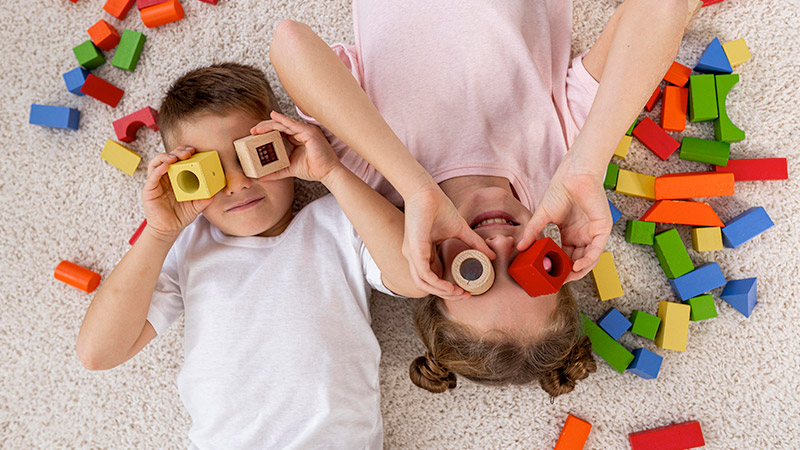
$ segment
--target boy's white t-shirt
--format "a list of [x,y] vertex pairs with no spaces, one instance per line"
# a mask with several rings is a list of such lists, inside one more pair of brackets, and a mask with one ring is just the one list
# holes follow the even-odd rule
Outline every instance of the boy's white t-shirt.
[[286,230],[277,237],[229,237],[201,216],[182,232],[167,256],[149,307],[148,320],[160,336],[181,314],[185,315],[184,348],[185,360],[177,381],[180,395],[193,421],[189,434],[193,448],[349,448],[381,448],[383,431],[380,408],[379,371],[380,347],[371,329],[368,302],[372,287],[393,296],[382,284],[380,272],[357,233],[331,195],[310,203],[295,216]]

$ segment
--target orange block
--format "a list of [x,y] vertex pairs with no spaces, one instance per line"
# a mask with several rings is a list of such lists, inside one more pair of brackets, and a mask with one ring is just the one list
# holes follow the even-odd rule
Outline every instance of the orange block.
[[116,29],[106,21],[101,19],[95,24],[87,30],[92,41],[97,47],[107,51],[111,50],[120,42],[120,35]]
[[664,77],[664,80],[679,87],[684,87],[689,80],[691,73],[691,68],[690,68],[674,61],[668,70]]
[[735,178],[733,173],[703,172],[688,172],[686,173],[677,173],[659,176],[655,179],[654,188],[656,200],[669,199],[687,199],[705,197],[730,196],[734,194],[734,184]]
[[667,85],[664,91],[664,95],[662,107],[661,126],[664,129],[670,131],[684,131],[686,123],[688,102],[688,88]]
[[179,0],[169,0],[169,1],[145,8],[140,11],[140,18],[147,28],[151,28],[180,20],[184,18],[184,11]]
[[583,449],[592,426],[591,424],[570,414],[569,413],[554,450],[579,450]]
[[104,10],[113,16],[120,20],[124,20],[127,14],[135,2],[135,0],[107,0],[103,7]]
[[54,274],[55,278],[61,281],[71,285],[88,293],[92,292],[99,284],[101,278],[99,274],[74,263],[67,261],[63,261],[58,264]]
[[702,202],[671,200],[659,200],[641,217],[641,221],[690,225],[699,226],[720,227],[724,227],[724,224],[710,206],[706,203]]

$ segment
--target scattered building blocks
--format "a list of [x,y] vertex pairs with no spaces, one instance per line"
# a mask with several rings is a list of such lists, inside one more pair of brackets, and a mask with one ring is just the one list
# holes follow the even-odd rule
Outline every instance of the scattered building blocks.
[[[550,238],[545,237],[536,241],[526,250],[518,254],[512,262],[508,269],[509,274],[531,297],[555,293],[560,289],[568,275],[572,270],[573,262],[561,248]],[[552,264],[550,271],[545,270],[543,263],[545,257],[549,258]]]
[[686,348],[688,337],[688,327],[691,307],[685,304],[665,301],[659,301],[658,317],[662,319],[654,341],[657,346],[666,349],[684,352]]
[[728,164],[730,152],[730,143],[695,138],[686,136],[682,140],[679,158],[685,160],[717,165],[724,166]]
[[651,222],[679,224],[698,226],[725,226],[719,218],[709,204],[703,202],[672,200],[657,200],[639,220]]
[[635,128],[632,135],[637,138],[644,145],[654,153],[662,160],[666,160],[672,153],[680,147],[680,143],[677,141],[648,117],[644,117]]
[[226,180],[218,153],[214,151],[194,153],[189,159],[171,164],[168,170],[170,180],[177,202],[210,198],[225,187]]
[[625,237],[626,242],[648,245],[653,245],[654,241],[655,223],[633,220],[628,220],[627,223]]
[[118,139],[123,142],[128,143],[133,142],[136,138],[136,133],[141,127],[146,126],[158,132],[157,118],[158,114],[156,110],[148,106],[113,122],[113,126]]
[[612,308],[600,318],[597,323],[606,333],[614,339],[617,340],[632,326],[631,322],[615,308]]
[[745,139],[745,132],[734,125],[727,114],[726,105],[727,96],[730,90],[739,80],[739,74],[728,74],[726,75],[719,75],[715,76],[716,89],[717,93],[718,117],[714,122],[715,140],[725,142],[738,142]]
[[144,34],[133,30],[127,29],[123,31],[121,40],[112,61],[112,65],[119,68],[133,72],[137,66],[146,38]]
[[666,81],[678,87],[684,87],[689,80],[692,69],[679,63],[676,61],[674,61],[663,78]]
[[130,245],[134,245],[135,243],[141,235],[145,228],[147,224],[147,219],[144,219],[130,239],[128,241]]
[[152,28],[180,20],[184,18],[184,11],[179,0],[169,0],[162,3],[142,9],[140,12],[140,18],[147,28]]
[[736,181],[775,180],[781,180],[788,179],[787,161],[786,158],[762,158],[760,159],[732,159],[727,161],[727,165],[719,165],[715,166],[715,171],[720,172],[733,173]]
[[632,136],[628,135],[623,136],[623,137],[615,150],[614,155],[615,156],[623,160],[627,155],[632,141]]
[[113,16],[120,20],[124,20],[135,1],[136,0],[107,0],[103,7],[104,10]]
[[662,117],[661,126],[664,130],[673,131],[684,131],[686,123],[688,100],[688,88],[667,85],[665,88],[662,109]]
[[717,313],[714,300],[712,294],[706,294],[691,298],[682,303],[689,305],[691,309],[690,314],[690,321],[696,321],[705,320],[711,318],[717,317]]
[[265,134],[248,136],[234,141],[234,147],[245,175],[251,178],[258,178],[290,166],[288,154],[292,147],[287,138],[278,131],[273,131]]
[[634,358],[633,354],[611,337],[597,325],[581,313],[583,329],[584,334],[591,340],[593,351],[604,360],[613,368],[620,373],[624,372],[630,364]]
[[142,10],[142,9],[162,3],[163,3],[168,0],[136,0],[136,5],[138,10]]
[[721,298],[746,317],[749,318],[757,302],[757,278],[747,278],[749,279],[732,280],[727,283],[721,294]]
[[568,413],[568,416],[553,450],[582,450],[584,447],[592,426],[591,424]]
[[638,122],[638,116],[637,119],[635,119],[629,128],[626,133],[627,136],[632,136],[633,129],[634,129]]
[[614,189],[616,188],[619,170],[618,164],[614,163],[609,163],[607,169],[603,185],[605,189]]
[[611,252],[607,251],[601,255],[597,264],[591,272],[599,297],[603,301],[624,296],[623,291],[614,260]]
[[689,89],[689,122],[695,122],[710,121],[718,118],[718,109],[716,91],[715,75],[711,74],[703,74],[690,76]]
[[751,59],[751,54],[745,42],[744,37],[721,45],[732,67],[736,67],[741,64]]
[[81,92],[106,104],[112,107],[116,107],[125,92],[112,84],[98,77],[93,74],[89,74],[86,80],[81,88]]
[[609,207],[612,217],[612,225],[622,217],[622,214],[620,210],[612,203],[608,200]]
[[728,74],[732,73],[732,68],[721,44],[718,38],[715,38],[706,49],[694,69],[696,71],[701,73],[718,74]]
[[659,262],[667,278],[676,278],[686,274],[694,270],[695,268],[677,230],[675,229],[670,229],[655,236],[653,247]]
[[709,172],[685,172],[662,175],[656,178],[654,184],[655,200],[670,199],[690,199],[694,198],[728,196],[733,195],[735,190],[733,174]]
[[720,227],[700,227],[692,229],[693,250],[700,252],[722,250],[723,246],[722,236]]
[[120,42],[120,35],[116,29],[106,21],[101,19],[87,30],[91,40],[94,44],[94,45],[103,50],[108,51],[112,50]]
[[651,200],[655,200],[654,185],[655,177],[626,170],[620,169],[618,172],[616,192],[635,197],[645,198]]
[[79,65],[89,70],[92,70],[100,66],[105,63],[105,59],[101,51],[93,44],[91,40],[88,40],[73,48],[73,52],[77,60]]
[[65,260],[60,262],[55,269],[54,276],[58,280],[89,293],[93,292],[99,284],[101,278],[99,274],[74,263]]
[[80,122],[80,111],[76,109],[66,107],[46,105],[32,104],[29,117],[29,123],[42,126],[57,128],[77,130]]
[[129,148],[114,141],[109,139],[104,146],[100,156],[105,160],[129,175],[133,175],[141,160],[141,157]]
[[76,95],[81,96],[85,95],[80,90],[89,74],[89,71],[88,71],[82,67],[78,67],[63,74],[63,78],[65,82],[68,91]]
[[633,333],[651,340],[655,339],[661,320],[658,316],[652,315],[639,310],[634,310],[631,315],[631,323],[632,321],[631,332]]
[[457,285],[474,296],[482,294],[490,289],[495,279],[495,273],[490,259],[483,253],[474,249],[468,249],[459,253],[453,260],[451,267],[451,273]]
[[656,86],[656,89],[648,100],[644,108],[648,111],[652,111],[655,105],[662,95],[662,92],[660,86]]
[[633,351],[634,359],[629,366],[627,370],[644,379],[653,379],[657,378],[663,359],[661,356],[651,351],[644,348],[638,348]]
[[726,284],[725,278],[716,262],[704,264],[693,271],[678,278],[668,280],[678,298],[682,301],[698,296]]
[[766,212],[763,207],[752,207],[726,222],[725,226],[722,230],[722,237],[724,246],[728,248],[735,248],[755,237],[773,226],[774,224]]
[[[703,447],[705,443],[700,424],[696,421],[689,421],[681,423],[628,434],[631,450],[681,450],[699,447]],[[715,2],[721,0],[711,0]],[[707,2],[710,0],[703,0]]]

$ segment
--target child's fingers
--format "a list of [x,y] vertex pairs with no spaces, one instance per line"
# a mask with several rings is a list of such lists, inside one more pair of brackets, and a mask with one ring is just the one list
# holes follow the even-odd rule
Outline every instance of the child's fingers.
[[[411,263],[409,267],[410,274],[415,285],[419,289],[434,295],[441,297],[448,297],[457,296],[463,294],[463,290],[458,288],[444,280],[439,279],[432,271],[428,276],[422,275],[418,272],[416,264]],[[424,263],[422,267],[424,271]]]
[[169,165],[177,161],[177,157],[174,155],[166,153],[161,153],[150,160],[147,171],[148,175],[154,171],[157,167],[163,164]]
[[286,126],[274,120],[269,120],[260,123],[252,128],[250,129],[251,135],[265,134],[272,131],[279,131],[285,134],[289,134],[292,132]]
[[258,181],[263,182],[273,181],[282,179],[294,176],[293,172],[291,170],[293,166],[291,165],[288,167],[284,168],[277,171],[263,176],[258,178]]
[[593,268],[599,260],[609,237],[603,233],[594,237],[592,241],[584,250],[581,257],[576,260],[573,266],[573,272],[579,274],[577,279],[581,278]]
[[546,225],[552,221],[549,216],[543,208],[537,207],[528,223],[525,226],[523,233],[523,237],[517,245],[517,251],[525,251],[532,245],[536,238],[543,230]]
[[191,157],[195,153],[196,149],[192,147],[188,146],[182,146],[174,149],[168,154],[176,156],[180,160],[185,160]]
[[480,251],[489,257],[489,259],[494,260],[496,256],[495,252],[490,248],[484,239],[473,230],[464,222],[464,223],[459,233],[456,238],[467,244],[471,248]]

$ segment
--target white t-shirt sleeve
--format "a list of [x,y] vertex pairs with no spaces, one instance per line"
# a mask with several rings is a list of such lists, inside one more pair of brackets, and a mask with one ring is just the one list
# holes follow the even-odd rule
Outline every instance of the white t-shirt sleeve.
[[398,297],[404,297],[389,290],[383,283],[381,275],[381,271],[372,257],[367,248],[353,226],[350,225],[352,241],[355,249],[360,259],[363,272],[368,284],[374,289],[391,296]]
[[151,300],[148,312],[147,319],[153,327],[158,335],[162,335],[174,321],[178,319],[184,310],[184,306],[181,288],[179,283],[178,266],[178,260],[176,247],[178,243],[177,241],[168,254],[163,265],[156,284]]

